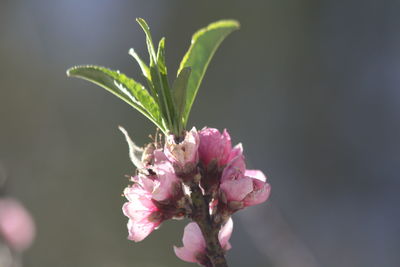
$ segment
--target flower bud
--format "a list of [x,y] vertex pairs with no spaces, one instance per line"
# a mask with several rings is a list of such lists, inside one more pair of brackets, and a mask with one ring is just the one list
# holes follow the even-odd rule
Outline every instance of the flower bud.
[[268,198],[270,194],[271,188],[270,184],[266,183],[266,178],[262,171],[258,170],[246,170],[245,172],[245,176],[251,178],[253,183],[253,189],[245,198],[243,202],[245,207],[259,204],[265,202]]
[[248,206],[259,204],[266,201],[270,194],[270,186],[266,181],[265,175],[260,170],[246,170],[245,167],[244,158],[241,153],[238,153],[236,157],[232,160],[229,163],[225,168],[222,174],[220,188],[224,195],[223,200],[228,204],[228,208],[231,213]]
[[215,161],[218,165],[218,166],[222,166],[228,163],[230,153],[232,149],[231,144],[231,139],[228,133],[225,128],[222,134],[216,129],[212,128],[203,128],[199,133],[200,140],[199,151],[199,157],[204,166],[207,167],[211,161]]

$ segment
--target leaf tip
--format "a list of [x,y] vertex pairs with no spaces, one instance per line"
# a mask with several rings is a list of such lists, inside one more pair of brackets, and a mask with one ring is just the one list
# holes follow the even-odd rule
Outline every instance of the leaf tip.
[[90,68],[94,69],[97,67],[93,65],[76,65],[78,66],[74,66],[68,69],[67,69],[66,73],[68,77],[74,77],[79,76],[79,74],[81,70]]
[[132,56],[136,54],[135,50],[133,49],[135,48],[130,48],[128,52],[128,54]]
[[137,19],[136,17],[136,21],[145,31],[150,29],[149,28],[149,27],[146,21],[142,18],[138,17]]
[[201,29],[206,31],[220,29],[226,29],[230,31],[231,32],[240,29],[240,24],[237,20],[229,19],[227,20],[221,20],[214,22],[210,24],[205,28]]
[[238,29],[240,29],[241,25],[239,21],[232,19],[228,20],[226,20]]
[[232,19],[227,19],[223,20],[220,20],[210,24],[208,27],[214,28],[215,27],[226,27],[230,28],[239,29],[241,26],[239,21]]
[[73,66],[75,67],[71,67],[67,69],[66,74],[68,77],[73,77],[74,75],[74,73],[79,66]]

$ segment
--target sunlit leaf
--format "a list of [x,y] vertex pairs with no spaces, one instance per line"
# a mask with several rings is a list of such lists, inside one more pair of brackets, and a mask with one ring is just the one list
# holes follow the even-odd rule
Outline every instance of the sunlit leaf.
[[185,67],[191,67],[191,74],[189,79],[186,99],[184,119],[185,123],[186,124],[192,106],[204,75],[211,59],[221,43],[232,31],[237,30],[240,26],[238,22],[234,20],[224,20],[215,22],[200,30],[195,33],[192,38],[191,45],[182,60],[178,71],[178,75]]
[[139,56],[132,47],[129,51],[129,55],[130,55],[136,60],[142,71],[143,77],[144,75],[147,79],[151,79],[149,67],[147,65]]
[[136,20],[138,23],[142,28],[145,33],[146,37],[146,41],[150,58],[150,66],[154,66],[152,65],[155,64],[156,60],[156,55],[153,42],[149,26],[148,25],[145,20],[141,18],[137,18]]
[[166,74],[167,72],[164,59],[165,55],[164,50],[165,39],[161,39],[158,49],[158,53],[156,55],[155,51],[149,26],[148,25],[145,20],[141,18],[137,18],[136,20],[142,28],[145,33],[146,37],[146,41],[148,49],[150,56],[150,70],[151,82],[158,98],[157,103],[159,104],[162,116],[166,122],[167,120],[168,129],[174,133],[177,134],[174,111],[174,107],[172,98],[168,83],[167,75]]
[[157,62],[160,73],[165,75],[167,74],[167,70],[165,58],[165,38],[162,38],[159,43],[157,54]]
[[173,84],[173,96],[177,114],[178,120],[179,118],[179,131],[183,130],[184,126],[183,123],[183,118],[185,109],[186,101],[186,97],[187,87],[191,71],[191,67],[186,67],[181,71],[176,79]]
[[98,66],[92,66],[78,66],[71,68],[67,71],[67,75],[69,76],[81,78],[92,82],[102,87],[120,98],[143,114],[153,122],[158,127],[164,132],[167,130],[163,126],[159,108],[152,97],[144,87],[139,83],[129,78],[125,75],[117,71],[110,70],[106,68]]

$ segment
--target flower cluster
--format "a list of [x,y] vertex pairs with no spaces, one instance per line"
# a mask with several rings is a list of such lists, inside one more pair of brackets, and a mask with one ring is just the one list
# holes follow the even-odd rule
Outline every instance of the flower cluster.
[[[199,131],[194,128],[187,132],[183,140],[179,140],[173,135],[167,137],[164,146],[157,142],[149,144],[142,153],[136,176],[131,178],[133,184],[125,189],[124,194],[128,200],[123,207],[123,212],[129,219],[128,225],[129,239],[138,242],[145,238],[165,220],[173,218],[190,217],[194,222],[188,224],[184,230],[183,247],[179,248],[175,247],[175,253],[182,260],[204,264],[206,251],[205,241],[197,221],[197,216],[207,216],[214,225],[218,226],[219,231],[218,238],[220,245],[224,251],[230,249],[229,239],[232,231],[233,224],[230,217],[235,212],[246,207],[262,203],[268,199],[270,192],[270,186],[266,181],[265,175],[259,170],[248,170],[246,167],[241,143],[232,148],[230,136],[225,129],[221,134],[217,129],[205,128]],[[207,215],[199,214],[193,199],[193,193],[197,188],[207,204]]]

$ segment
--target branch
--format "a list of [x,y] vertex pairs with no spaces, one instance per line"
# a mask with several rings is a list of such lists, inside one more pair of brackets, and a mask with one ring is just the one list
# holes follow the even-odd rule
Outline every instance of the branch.
[[209,211],[209,204],[208,202],[202,193],[202,191],[197,183],[193,181],[190,185],[191,192],[192,206],[193,204],[192,219],[199,225],[206,244],[206,253],[208,258],[204,266],[211,267],[228,267],[227,262],[224,255],[224,251],[221,246],[219,241],[218,236],[221,226],[220,224],[215,224],[211,218]]

